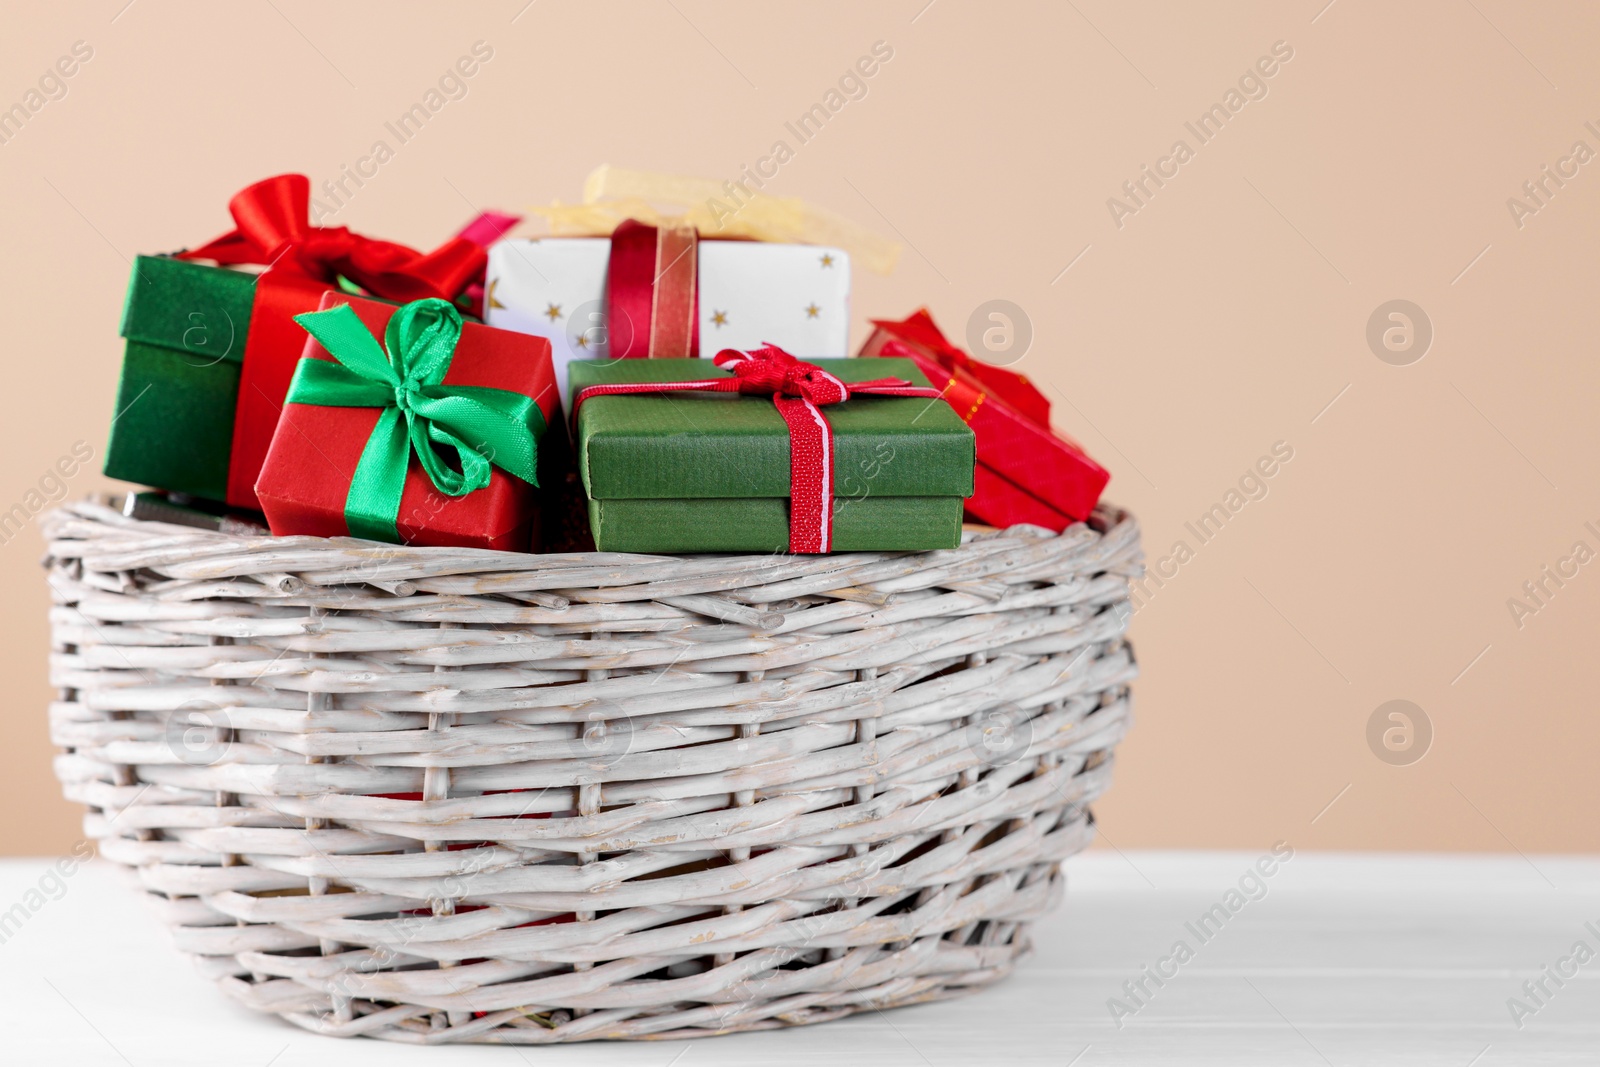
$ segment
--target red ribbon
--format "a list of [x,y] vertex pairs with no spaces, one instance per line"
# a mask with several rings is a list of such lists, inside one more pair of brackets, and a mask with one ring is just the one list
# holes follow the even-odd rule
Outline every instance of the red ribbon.
[[714,357],[715,366],[733,372],[731,377],[674,382],[615,383],[587,387],[578,394],[573,405],[574,426],[582,403],[593,396],[705,391],[771,396],[789,431],[791,474],[789,551],[797,553],[825,553],[831,551],[833,514],[833,431],[821,408],[859,395],[940,398],[940,390],[916,386],[901,378],[884,378],[848,384],[817,365],[800,360],[770,344],[749,353],[727,348]]
[[[997,398],[1009,404],[1033,422],[1048,428],[1050,424],[1049,402],[1027,377],[1017,372],[976,359],[951,343],[937,326],[926,308],[921,308],[903,320],[870,320],[874,326],[909,344],[922,346],[942,365],[952,373],[965,372]],[[886,349],[877,354],[888,354]]]
[[226,500],[237,507],[259,508],[254,488],[305,340],[304,332],[292,321],[293,315],[316,310],[323,290],[337,287],[341,275],[374,296],[403,303],[432,296],[450,301],[483,275],[487,259],[483,247],[457,236],[426,255],[400,244],[362,237],[343,227],[316,227],[309,222],[309,180],[302,174],[285,174],[266,179],[239,191],[228,204],[236,229],[199,248],[179,253],[177,258],[211,260],[224,265],[258,264],[268,268],[256,284],[250,327],[246,335],[239,393],[237,399]]
[[[470,221],[457,233],[457,237],[485,250],[504,237],[522,221],[522,216],[508,214],[494,210],[485,210]],[[485,289],[483,279],[480,275],[464,290],[467,301],[466,311],[480,319],[484,318]]]
[[375,296],[401,303],[431,297],[450,300],[484,270],[486,259],[483,249],[469,240],[456,237],[426,255],[400,244],[363,237],[343,227],[315,227],[309,223],[309,180],[301,174],[285,174],[266,179],[239,191],[228,204],[236,229],[200,248],[180,253],[178,259],[210,259],[225,265],[258,264],[332,284],[342,275]]
[[613,231],[607,271],[606,306],[610,358],[692,358],[698,354],[697,278],[698,268],[698,234],[692,226],[656,227],[628,218]]
[[[933,382],[938,380],[932,371],[940,371],[947,379],[939,389],[940,394],[964,422],[970,424],[988,396],[975,380],[969,380],[960,370],[952,369],[937,361],[924,359],[920,368]],[[918,359],[920,355],[917,350],[898,340],[888,340],[877,353],[882,357]]]

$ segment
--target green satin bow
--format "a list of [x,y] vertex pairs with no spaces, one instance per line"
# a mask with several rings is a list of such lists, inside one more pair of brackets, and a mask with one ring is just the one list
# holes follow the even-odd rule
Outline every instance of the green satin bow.
[[[400,306],[389,320],[382,347],[348,304],[294,317],[336,360],[301,359],[288,392],[287,402],[326,406],[383,408],[351,480],[344,512],[351,535],[399,543],[397,521],[410,458],[414,453],[436,488],[450,497],[460,497],[489,485],[491,464],[536,486],[537,439],[545,429],[545,419],[534,399],[507,389],[441,385],[451,364],[462,329],[462,316],[451,303],[430,297]],[[455,452],[453,466],[442,453]]]

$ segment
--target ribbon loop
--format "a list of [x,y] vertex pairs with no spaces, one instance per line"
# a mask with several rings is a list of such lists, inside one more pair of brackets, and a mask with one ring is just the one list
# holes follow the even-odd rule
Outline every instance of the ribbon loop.
[[397,521],[410,460],[414,454],[434,487],[447,496],[460,497],[487,486],[495,466],[536,487],[537,441],[545,420],[534,398],[513,391],[486,387],[443,385],[463,329],[461,313],[446,300],[430,298],[406,304],[392,313],[382,346],[348,304],[294,317],[335,360],[301,359],[286,401],[326,406],[383,408],[351,480],[345,507],[347,525],[354,536],[399,542]]
[[361,380],[388,386],[392,389],[400,384],[400,379],[387,354],[361,321],[353,309],[345,304],[326,311],[299,315],[293,319],[335,357],[342,366]]
[[285,175],[275,179],[268,179],[242,190],[230,200],[229,209],[235,220],[237,234],[265,253],[269,260],[276,257],[289,244],[304,237],[309,230],[309,180],[303,175]]
[[225,265],[255,264],[332,283],[342,275],[373,295],[398,302],[427,298],[452,299],[483,275],[488,257],[483,248],[458,235],[427,254],[396,243],[363,237],[343,227],[317,227],[309,219],[310,181],[302,174],[285,174],[262,180],[240,191],[228,202],[235,229],[200,248],[179,253],[179,259],[210,259]]

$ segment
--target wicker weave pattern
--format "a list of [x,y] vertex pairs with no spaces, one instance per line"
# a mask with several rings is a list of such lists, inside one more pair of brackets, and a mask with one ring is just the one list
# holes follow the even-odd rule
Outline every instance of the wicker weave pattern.
[[607,1038],[672,1038],[791,1025],[959,994],[1004,976],[1028,947],[1027,925],[1060,897],[1060,862],[1093,836],[1087,804],[1103,790],[1129,715],[1128,581],[1141,567],[1136,523],[1111,508],[1057,537],[1031,527],[969,533],[962,548],[935,553],[672,558],[598,553],[560,556],[391,547],[353,540],[247,537],[130,520],[105,506],[83,502],[47,518],[54,649],[51,722],[65,794],[89,807],[85,825],[104,856],[137,871],[184,950],[240,1001],[321,1033],[407,1041],[544,1043]]

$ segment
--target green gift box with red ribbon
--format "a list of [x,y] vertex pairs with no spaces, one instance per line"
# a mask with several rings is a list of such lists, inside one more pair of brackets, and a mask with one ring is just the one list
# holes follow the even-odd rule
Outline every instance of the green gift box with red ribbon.
[[570,363],[568,385],[581,480],[588,495],[591,527],[599,550],[655,553],[782,551],[924,550],[956,547],[961,541],[963,500],[973,492],[975,435],[909,360],[818,359],[806,363],[770,346],[753,352],[724,351],[713,359],[590,360]]
[[342,227],[314,227],[309,220],[309,183],[303,175],[269,177],[241,191],[229,203],[235,229],[204,246],[169,256],[139,256],[134,263],[122,324],[126,350],[104,468],[107,476],[252,509],[258,508],[254,487],[306,337],[293,316],[316,309],[324,293],[347,285],[395,302],[431,297],[455,300],[482,277],[486,256],[482,246],[493,234],[472,234],[483,218],[429,254],[356,234]]

